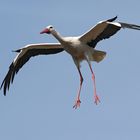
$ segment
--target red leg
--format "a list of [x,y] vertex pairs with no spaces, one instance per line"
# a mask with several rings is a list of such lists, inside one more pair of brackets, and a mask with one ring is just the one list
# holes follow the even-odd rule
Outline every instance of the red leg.
[[96,92],[96,87],[95,76],[90,63],[88,62],[92,75],[92,78],[94,86],[94,100],[96,101],[94,101],[97,106],[98,102],[100,102],[100,100]]
[[80,85],[77,96],[75,103],[73,107],[73,108],[77,109],[77,107],[80,107],[80,103],[81,103],[80,99],[80,95],[83,81],[83,78],[79,67],[78,66],[78,70],[80,77]]

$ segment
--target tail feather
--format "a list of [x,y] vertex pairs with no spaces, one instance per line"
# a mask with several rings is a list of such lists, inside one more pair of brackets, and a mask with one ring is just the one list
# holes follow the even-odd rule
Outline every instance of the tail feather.
[[94,50],[94,52],[92,56],[92,61],[100,62],[101,61],[105,58],[106,54],[106,52],[97,50]]

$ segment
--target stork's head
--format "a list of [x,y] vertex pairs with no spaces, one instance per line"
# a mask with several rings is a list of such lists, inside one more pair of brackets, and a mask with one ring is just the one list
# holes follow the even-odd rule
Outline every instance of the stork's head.
[[41,34],[45,34],[43,33],[50,34],[54,29],[52,25],[48,25],[50,26],[47,26],[44,30],[39,33]]

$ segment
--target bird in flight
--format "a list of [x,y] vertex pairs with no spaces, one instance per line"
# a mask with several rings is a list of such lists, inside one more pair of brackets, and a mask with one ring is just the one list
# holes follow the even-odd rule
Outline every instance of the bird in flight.
[[93,93],[94,99],[94,101],[97,105],[100,101],[98,94],[97,96],[96,87],[95,76],[93,70],[92,71],[91,61],[99,62],[103,60],[106,55],[106,52],[95,49],[96,46],[98,42],[104,39],[108,39],[109,38],[118,32],[120,29],[125,28],[140,30],[140,26],[134,24],[130,24],[121,22],[114,22],[117,18],[117,16],[115,17],[107,20],[101,21],[100,22],[85,33],[79,36],[71,37],[64,37],[59,34],[52,25],[48,26],[42,31],[39,33],[44,34],[44,33],[48,34],[52,34],[59,42],[60,43],[48,43],[32,44],[26,45],[26,46],[15,51],[15,52],[19,53],[17,55],[9,67],[9,69],[2,83],[0,88],[2,89],[3,87],[3,92],[5,96],[8,89],[9,91],[10,83],[13,83],[14,77],[26,62],[32,57],[39,55],[46,55],[59,53],[63,51],[65,51],[71,55],[76,66],[80,77],[80,83],[78,91],[75,102],[73,108],[77,108],[80,107],[81,100],[80,99],[80,95],[83,82],[83,78],[82,74],[80,70],[80,63],[84,60],[87,62],[91,72],[92,76],[91,76],[93,81],[94,91],[94,95]]

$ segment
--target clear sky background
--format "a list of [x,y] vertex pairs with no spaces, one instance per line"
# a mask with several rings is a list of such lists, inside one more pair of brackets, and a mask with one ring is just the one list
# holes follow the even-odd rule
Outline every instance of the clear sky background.
[[[91,63],[96,76],[97,91],[102,102],[96,106],[93,100],[93,88],[90,71],[86,62],[82,62],[82,70],[84,78],[84,82],[81,95],[81,107],[76,110],[72,108],[76,96],[79,83],[79,76],[76,68],[70,56],[65,52],[50,56],[39,56],[31,59],[19,72],[15,77],[14,83],[11,86],[9,91],[6,97],[3,96],[3,91],[0,91],[0,139],[3,140],[96,140],[136,140],[140,139],[140,52],[140,31],[128,30],[122,30],[110,39],[101,42],[97,45],[97,49],[108,52],[106,58],[100,63]],[[0,0],[0,35],[1,39],[0,60],[0,81],[2,81],[6,74],[10,64],[17,54],[11,51],[31,43],[50,42],[56,42],[58,41],[51,36],[45,35],[40,35],[39,33],[45,26],[52,24],[63,36],[74,36],[82,34],[101,20],[111,18],[117,15],[118,17],[117,21],[139,24],[140,26],[140,0],[119,0],[115,1],[111,0],[69,0],[71,1],[63,0],[37,0],[39,1],[27,0],[22,1],[16,0]]]

